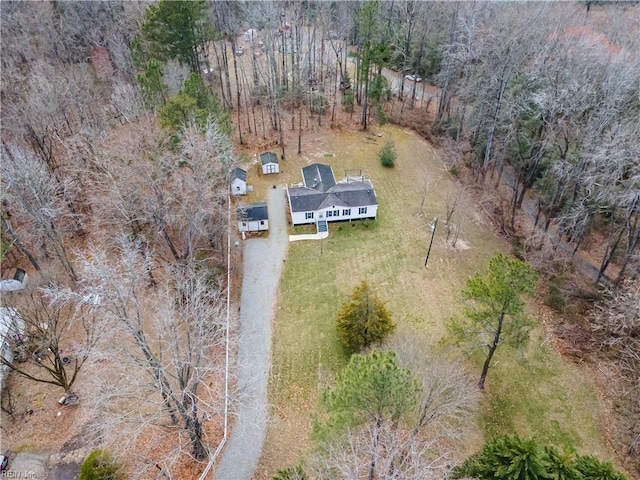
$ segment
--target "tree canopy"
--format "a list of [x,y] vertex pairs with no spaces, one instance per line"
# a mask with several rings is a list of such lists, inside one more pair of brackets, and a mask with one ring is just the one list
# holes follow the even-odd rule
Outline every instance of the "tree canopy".
[[545,479],[562,480],[625,480],[625,476],[615,469],[610,462],[603,462],[593,455],[579,456],[570,449],[560,452],[554,447],[545,447],[541,449],[535,439],[523,439],[516,435],[497,438],[486,444],[481,451],[471,456],[453,470],[453,478],[476,478],[482,480],[541,480]]
[[395,166],[397,156],[393,139],[390,138],[385,144],[379,152],[378,156],[382,166],[390,168]]
[[194,122],[200,130],[204,131],[210,118],[214,119],[222,132],[229,134],[232,129],[230,117],[221,105],[217,95],[209,90],[205,85],[201,75],[197,73],[192,73],[184,83],[184,87],[178,94],[171,98],[160,108],[158,113],[160,125],[173,130],[178,130]]
[[146,18],[142,28],[145,37],[149,44],[150,53],[162,61],[176,59],[182,64],[188,65],[192,72],[199,73],[200,69],[199,51],[205,43],[215,38],[214,31],[207,18],[207,6],[204,0],[182,1],[160,0],[158,4],[149,6],[146,12]]
[[419,387],[413,378],[410,370],[401,368],[396,361],[395,353],[375,351],[368,355],[354,354],[349,363],[337,376],[336,385],[325,392],[323,402],[330,416],[329,424],[335,427],[357,425],[370,422],[380,425],[386,421],[395,422],[416,405]]

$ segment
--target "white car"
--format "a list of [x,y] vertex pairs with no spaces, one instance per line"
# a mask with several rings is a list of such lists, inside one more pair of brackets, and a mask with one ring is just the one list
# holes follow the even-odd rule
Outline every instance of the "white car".
[[422,80],[422,78],[417,76],[413,74],[409,74],[404,77],[407,79],[407,80],[417,82],[421,82]]

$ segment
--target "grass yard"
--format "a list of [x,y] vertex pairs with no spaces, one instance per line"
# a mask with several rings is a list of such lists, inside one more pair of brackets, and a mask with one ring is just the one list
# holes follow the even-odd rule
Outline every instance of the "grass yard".
[[[446,334],[445,323],[460,311],[460,293],[467,278],[487,265],[490,258],[501,251],[508,251],[508,245],[494,234],[468,196],[457,210],[461,227],[456,249],[446,244],[444,220],[447,202],[455,198],[457,187],[431,146],[417,135],[393,126],[387,126],[370,133],[327,133],[303,144],[305,149],[302,157],[288,151],[281,175],[260,176],[255,167],[250,167],[248,181],[256,189],[247,201],[259,201],[273,183],[296,183],[301,180],[300,167],[316,162],[331,164],[337,180],[343,178],[345,169],[362,169],[364,175],[372,180],[379,202],[378,220],[374,222],[331,224],[329,238],[322,240],[290,243],[280,287],[279,300],[273,325],[272,364],[270,383],[271,421],[256,478],[271,478],[279,469],[294,465],[312,448],[309,435],[321,393],[347,360],[335,331],[335,313],[361,280],[366,279],[384,301],[397,324],[429,338],[435,346]],[[524,435],[535,435],[544,441],[564,443],[571,441],[584,453],[591,452],[610,459],[599,426],[598,412],[601,408],[596,393],[587,376],[575,366],[567,364],[550,348],[536,339],[525,353],[498,350],[487,381],[487,392],[477,428],[488,436],[516,431]],[[376,155],[391,135],[399,157],[394,169],[386,169],[380,165]],[[428,265],[423,267],[431,233],[430,224],[435,216],[440,219]],[[470,362],[477,362],[480,374],[481,359],[472,358]]]
[[603,407],[592,385],[584,371],[577,366],[566,362],[544,340],[542,327],[533,332],[526,352],[516,352],[504,346],[499,349],[487,381],[487,392],[480,419],[480,424],[487,438],[517,432],[522,436],[537,438],[540,445],[574,446],[579,453],[592,453],[604,459],[610,459],[613,453],[606,447],[603,433],[606,429]]

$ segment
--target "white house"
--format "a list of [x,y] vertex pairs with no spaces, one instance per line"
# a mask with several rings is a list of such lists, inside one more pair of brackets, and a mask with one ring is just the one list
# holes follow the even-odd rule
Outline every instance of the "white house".
[[329,222],[338,221],[346,221],[376,218],[378,205],[376,195],[370,180],[362,178],[350,179],[337,183],[330,165],[313,164],[302,168],[303,184],[287,188],[291,218],[294,225],[314,223],[324,219]]
[[234,168],[231,172],[231,183],[230,181],[231,189],[231,193],[234,195],[245,195],[247,192],[246,171],[240,168]]
[[277,154],[273,152],[265,152],[260,155],[260,159],[262,167],[262,174],[268,174],[279,173],[280,169],[279,168],[279,162]]
[[268,216],[267,205],[264,201],[260,203],[255,203],[239,206],[236,211],[237,215],[238,227],[240,232],[250,232],[265,231],[269,229],[268,220]]

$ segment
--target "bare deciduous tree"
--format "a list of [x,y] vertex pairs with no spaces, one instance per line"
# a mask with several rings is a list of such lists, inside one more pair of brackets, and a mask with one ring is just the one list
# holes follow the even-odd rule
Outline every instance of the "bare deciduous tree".
[[40,245],[45,256],[54,256],[73,280],[77,280],[77,276],[66,244],[68,240],[65,234],[66,226],[65,222],[70,220],[68,211],[61,200],[65,195],[64,191],[68,184],[56,180],[45,166],[31,153],[21,147],[8,147],[3,148],[3,158],[0,164],[0,172],[8,200],[14,213],[19,216],[26,230],[27,234],[32,242]]
[[474,382],[460,359],[449,359],[431,350],[424,351],[427,340],[404,328],[399,330],[387,344],[387,347],[395,351],[400,365],[412,371],[421,388],[415,418],[412,425],[415,431],[430,429],[432,434],[442,435],[450,439],[457,439],[466,427],[466,423],[474,415],[479,405],[480,397]]
[[101,248],[92,248],[83,264],[83,287],[80,293],[67,292],[66,300],[78,303],[88,296],[99,299],[94,307],[112,324],[111,333],[112,341],[102,350],[102,359],[112,364],[113,374],[106,378],[99,378],[100,392],[95,399],[101,411],[120,420],[123,430],[127,426],[154,425],[182,432],[187,436],[191,456],[197,460],[203,460],[207,453],[204,424],[219,411],[222,398],[216,373],[221,366],[217,358],[222,354],[224,307],[219,283],[194,263],[168,269],[165,273],[168,277],[162,286],[151,292],[147,290],[147,272],[155,266],[151,254],[141,244],[132,244],[124,235],[118,235],[115,240],[114,250],[108,254]]
[[[422,437],[409,430],[386,423],[378,429],[370,423],[361,427],[349,429],[344,436],[323,445],[324,452],[315,457],[310,463],[309,469],[314,479],[331,478],[342,480],[359,480],[364,478],[384,480],[401,479],[411,480],[443,478],[449,468],[449,456],[436,441]],[[372,453],[375,455],[376,470],[373,477],[370,470]]]
[[32,285],[18,296],[3,298],[3,303],[14,311],[24,322],[26,329],[23,339],[13,345],[16,353],[13,362],[8,362],[2,357],[0,361],[16,373],[30,380],[60,386],[66,393],[70,393],[80,371],[104,333],[107,326],[96,318],[95,311],[90,301],[84,301],[71,308],[51,301],[46,292],[57,292],[60,287],[49,286],[41,290]]

